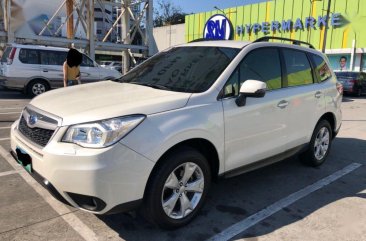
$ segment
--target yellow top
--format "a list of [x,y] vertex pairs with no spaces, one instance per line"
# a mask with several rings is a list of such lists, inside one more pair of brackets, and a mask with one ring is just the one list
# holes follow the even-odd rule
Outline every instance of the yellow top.
[[67,63],[66,62],[67,72],[67,80],[76,80],[76,79],[80,74],[80,66],[69,67]]

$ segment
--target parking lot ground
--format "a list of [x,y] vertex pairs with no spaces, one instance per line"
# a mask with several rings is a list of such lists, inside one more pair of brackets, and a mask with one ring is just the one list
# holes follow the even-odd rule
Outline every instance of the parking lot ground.
[[11,171],[15,171],[14,170],[8,162],[1,156],[0,157],[0,173]]
[[[0,129],[0,153],[0,240],[128,240],[152,240],[206,240],[224,233],[233,226],[264,210],[274,204],[356,163],[361,164],[357,168],[284,207],[246,229],[238,229],[236,234],[219,240],[329,240],[365,240],[366,208],[366,98],[344,98],[343,107],[343,123],[340,133],[334,141],[331,152],[326,162],[321,167],[312,168],[302,165],[296,156],[267,167],[229,179],[224,179],[212,185],[206,204],[198,217],[185,227],[175,230],[161,230],[143,220],[138,214],[117,214],[106,216],[98,216],[68,207],[55,200],[10,158],[8,152],[10,148],[9,129]],[[0,112],[4,112],[1,107],[14,108],[23,108],[29,100],[23,99],[16,94],[4,98],[0,90]],[[7,121],[0,120],[0,127],[8,127],[19,115],[5,114],[0,117]],[[13,97],[21,102],[14,101]]]
[[287,207],[260,223],[234,238],[234,239],[251,240],[310,240],[365,240],[366,234],[365,226],[366,208],[366,179],[365,177],[366,167],[364,165],[350,174],[343,177],[336,182],[319,190],[310,195]]

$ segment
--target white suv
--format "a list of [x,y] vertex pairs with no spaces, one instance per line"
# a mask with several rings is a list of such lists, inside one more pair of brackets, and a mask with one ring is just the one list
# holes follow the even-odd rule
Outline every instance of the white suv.
[[[37,96],[51,89],[63,87],[63,64],[66,59],[67,53],[69,49],[34,45],[27,45],[13,44],[6,47],[0,63],[0,85],[9,89],[21,90],[31,96]],[[80,66],[81,78],[81,83],[88,83],[103,80],[113,80],[121,77],[121,73],[115,70],[103,68],[83,53],[83,59]]]
[[77,208],[97,214],[113,213],[142,206],[144,216],[161,227],[172,228],[186,224],[197,214],[206,199],[211,180],[219,176],[230,177],[278,161],[298,152],[305,163],[315,166],[322,164],[330,152],[331,143],[341,125],[341,107],[342,92],[325,56],[316,50],[295,45],[261,41],[254,42],[214,41],[189,43],[161,52],[132,70],[117,82],[108,81],[51,91],[34,98],[11,128],[11,147],[15,158],[39,181],[61,200]]

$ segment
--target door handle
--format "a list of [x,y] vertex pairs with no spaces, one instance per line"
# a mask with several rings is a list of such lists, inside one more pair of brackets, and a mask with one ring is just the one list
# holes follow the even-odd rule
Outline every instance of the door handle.
[[314,98],[320,98],[322,96],[322,92],[318,91],[317,91],[314,96],[316,97]]
[[282,109],[286,108],[288,106],[289,102],[285,100],[280,101],[277,105],[277,107],[281,108]]
[[43,72],[48,72],[48,70],[44,69],[43,68]]

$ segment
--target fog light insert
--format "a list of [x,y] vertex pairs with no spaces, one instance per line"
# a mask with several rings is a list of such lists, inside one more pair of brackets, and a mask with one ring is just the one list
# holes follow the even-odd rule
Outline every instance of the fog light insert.
[[103,210],[106,206],[105,202],[102,200],[96,197],[79,194],[71,193],[67,193],[72,200],[80,207],[87,210],[92,211],[99,211]]

